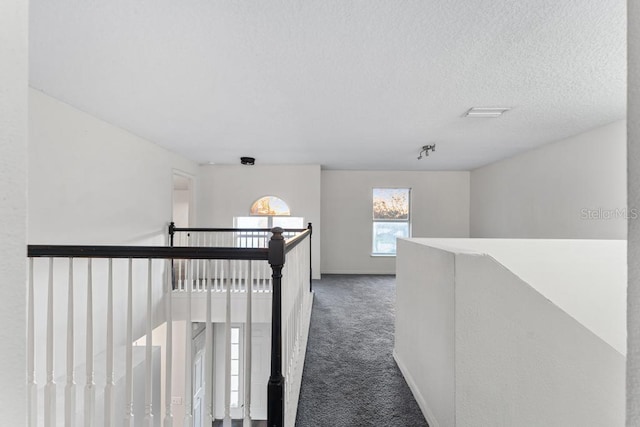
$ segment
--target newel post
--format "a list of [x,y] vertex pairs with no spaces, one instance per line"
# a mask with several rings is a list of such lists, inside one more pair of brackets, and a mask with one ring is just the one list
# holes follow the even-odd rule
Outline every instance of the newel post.
[[170,246],[173,247],[174,245],[174,240],[175,228],[176,228],[174,222],[170,222],[169,228],[170,242]]
[[313,278],[312,271],[312,234],[313,230],[311,221],[310,223],[309,221],[307,229],[310,231],[309,236],[309,292],[312,292],[312,282]]
[[[172,220],[169,225],[168,230],[170,238],[170,247],[173,247],[174,245],[175,224]],[[171,275],[172,285],[171,290],[175,290],[176,289],[175,284],[175,272],[174,261],[175,260],[171,259]]]
[[284,230],[280,227],[276,227],[271,230],[273,234],[269,243],[268,261],[272,269],[273,286],[272,303],[271,355],[271,371],[268,386],[268,427],[284,427],[284,378],[282,374],[282,303],[281,299],[282,271],[285,261],[285,241],[282,235]]

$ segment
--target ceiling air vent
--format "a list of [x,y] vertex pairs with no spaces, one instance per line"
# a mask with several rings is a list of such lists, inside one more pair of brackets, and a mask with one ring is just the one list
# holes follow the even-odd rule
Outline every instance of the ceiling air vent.
[[473,107],[468,110],[463,117],[476,118],[497,118],[512,108],[506,107]]

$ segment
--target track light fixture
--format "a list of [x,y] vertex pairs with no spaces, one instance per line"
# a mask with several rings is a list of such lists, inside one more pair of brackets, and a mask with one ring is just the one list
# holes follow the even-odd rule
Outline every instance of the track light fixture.
[[242,157],[240,158],[242,166],[243,165],[254,165],[255,163],[255,158],[251,157]]
[[423,158],[423,154],[424,152],[424,156],[429,156],[429,151],[434,152],[435,152],[435,149],[436,145],[434,144],[430,144],[432,145],[427,145],[423,146],[417,158],[419,160]]

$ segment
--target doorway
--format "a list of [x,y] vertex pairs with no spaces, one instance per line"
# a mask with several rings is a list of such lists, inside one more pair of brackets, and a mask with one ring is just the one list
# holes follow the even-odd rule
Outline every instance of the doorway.
[[193,202],[193,177],[185,173],[178,171],[173,171],[172,198],[172,221],[175,223],[176,227],[183,228],[187,228],[192,224],[194,215]]

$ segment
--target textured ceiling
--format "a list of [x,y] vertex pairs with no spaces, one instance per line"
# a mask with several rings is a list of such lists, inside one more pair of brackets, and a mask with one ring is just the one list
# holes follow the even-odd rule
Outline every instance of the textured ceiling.
[[[259,164],[319,164],[329,169],[466,170],[626,117],[626,0],[533,0],[529,1],[461,0],[406,0],[402,1],[358,0],[134,0],[30,0],[30,79],[32,87],[201,163],[238,164],[240,156],[255,156]],[[506,106],[514,108],[499,119],[466,119],[461,116],[472,106]],[[421,161],[416,159],[422,145],[436,143],[437,151]]]

